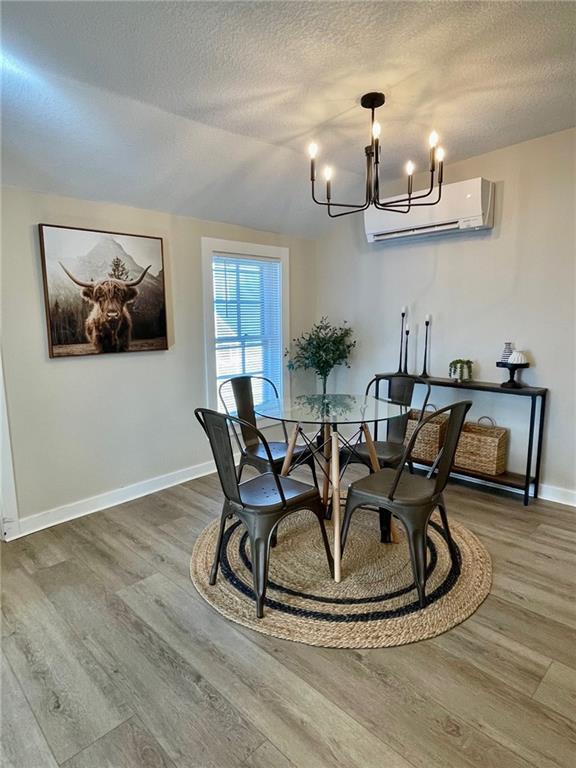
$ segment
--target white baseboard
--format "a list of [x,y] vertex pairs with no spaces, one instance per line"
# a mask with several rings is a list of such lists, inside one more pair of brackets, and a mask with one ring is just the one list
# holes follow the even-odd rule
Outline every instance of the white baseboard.
[[[214,472],[215,466],[212,460],[173,472],[68,504],[15,520],[4,520],[4,537],[7,542],[64,522],[118,505]],[[540,498],[546,500],[576,507],[576,491],[543,484],[540,489]],[[485,484],[480,480],[478,484]],[[517,491],[520,495],[523,491]]]
[[115,506],[214,472],[215,466],[213,461],[209,461],[130,485],[35,514],[11,522],[10,526],[5,524],[5,540],[9,541],[39,531],[57,524],[77,518]]
[[576,490],[568,489],[550,485],[542,484],[540,487],[539,497],[542,499],[576,507]]

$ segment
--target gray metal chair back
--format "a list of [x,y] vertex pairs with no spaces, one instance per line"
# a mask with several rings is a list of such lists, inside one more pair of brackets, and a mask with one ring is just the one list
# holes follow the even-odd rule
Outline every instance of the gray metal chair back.
[[451,471],[457,446],[466,415],[472,405],[472,401],[460,401],[437,410],[421,420],[411,437],[406,447],[403,459],[397,471],[396,477],[389,493],[389,498],[393,500],[405,463],[409,461],[415,444],[422,429],[435,418],[445,413],[450,413],[444,441],[439,454],[432,468],[437,471],[434,488],[431,499],[438,496],[444,491]]
[[[369,382],[366,388],[366,395],[370,394],[370,390],[378,391],[379,396],[383,396],[379,388],[382,381],[387,385],[387,392],[383,395],[395,403],[409,407],[412,403],[414,388],[417,383],[427,387],[422,407],[422,415],[428,403],[431,391],[430,385],[424,378],[400,373],[377,375]],[[410,413],[406,414],[398,418],[392,419],[386,422],[386,440],[391,442],[402,443],[405,437]],[[378,424],[376,423],[373,430],[374,438],[378,440]]]
[[[445,490],[454,461],[455,454],[466,415],[472,404],[472,401],[463,401],[443,408],[426,418],[426,423],[434,418],[434,415],[449,411],[450,414],[445,437],[441,451],[441,456],[437,464],[437,472],[435,490],[435,496],[440,494]],[[414,431],[419,432],[423,424],[422,424]]]
[[237,504],[241,504],[241,500],[237,475],[230,435],[230,426],[234,420],[239,423],[239,419],[208,409],[196,408],[195,413],[196,417],[207,435],[211,448],[220,482],[226,499]]
[[[271,380],[265,377],[249,375],[242,375],[228,379],[221,383],[218,390],[220,399],[227,414],[230,415],[223,391],[225,387],[230,386],[235,401],[237,417],[246,424],[240,428],[245,447],[248,449],[256,447],[259,443],[257,425],[254,404],[252,382],[256,380],[262,381],[272,389],[275,399],[280,400],[277,388]],[[233,430],[240,449],[243,450],[236,429]],[[286,442],[287,434],[285,425],[282,421],[282,426]]]

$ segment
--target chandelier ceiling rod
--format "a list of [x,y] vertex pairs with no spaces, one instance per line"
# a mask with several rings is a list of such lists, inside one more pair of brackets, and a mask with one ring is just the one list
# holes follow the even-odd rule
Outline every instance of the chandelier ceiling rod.
[[[439,137],[435,130],[429,136],[429,169],[430,179],[428,191],[413,195],[413,177],[415,166],[412,161],[408,161],[405,167],[408,179],[406,195],[384,202],[380,201],[380,186],[379,171],[381,151],[380,146],[381,125],[375,119],[375,110],[385,104],[385,95],[379,92],[372,92],[363,95],[360,102],[362,107],[371,110],[371,143],[365,147],[366,167],[365,201],[357,204],[332,202],[332,169],[329,165],[324,167],[324,176],[326,183],[326,201],[320,200],[316,197],[315,183],[316,179],[316,159],[318,152],[318,146],[315,142],[309,145],[311,191],[313,201],[319,205],[326,207],[328,215],[334,218],[366,210],[371,204],[378,209],[407,214],[413,207],[437,205],[441,200],[443,177],[444,149],[437,146]],[[434,190],[435,176],[437,185],[437,195],[434,200],[429,200]],[[334,213],[332,209],[347,209]]]

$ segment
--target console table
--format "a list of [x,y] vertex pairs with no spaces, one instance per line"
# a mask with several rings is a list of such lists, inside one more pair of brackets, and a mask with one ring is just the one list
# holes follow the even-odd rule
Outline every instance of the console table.
[[[427,380],[432,387],[440,387],[471,391],[488,392],[505,396],[523,397],[530,398],[530,416],[525,475],[508,472],[495,476],[455,468],[451,474],[482,480],[511,489],[519,489],[523,491],[523,497],[524,505],[528,505],[530,497],[530,489],[533,488],[533,498],[537,498],[539,490],[544,422],[545,416],[547,392],[546,388],[523,386],[519,388],[502,388],[499,383],[476,381],[472,380],[460,382],[448,378],[428,377]],[[376,397],[378,397],[380,380],[385,374],[376,374]],[[534,447],[536,443],[536,452],[534,472],[532,474]],[[539,401],[538,424],[536,420],[538,399]],[[425,465],[429,463],[419,459],[418,463]]]

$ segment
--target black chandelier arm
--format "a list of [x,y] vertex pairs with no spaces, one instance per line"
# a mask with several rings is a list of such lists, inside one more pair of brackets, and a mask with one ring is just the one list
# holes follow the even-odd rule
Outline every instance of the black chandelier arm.
[[[395,199],[384,205],[391,206],[398,205],[404,205],[411,202],[427,198],[431,195],[434,189],[434,171],[430,171],[430,186],[427,192],[417,195],[409,195]],[[377,208],[378,207],[385,204],[377,196],[374,202]]]
[[408,213],[411,208],[418,207],[424,207],[437,205],[440,201],[442,196],[442,182],[438,186],[438,194],[436,199],[430,202],[425,202],[413,203],[412,201],[408,201],[408,207],[406,211],[396,207],[396,202],[393,204],[381,204],[376,201],[373,203],[378,210],[387,210],[393,212]]
[[352,204],[338,203],[328,202],[322,201],[317,199],[315,195],[315,190],[314,181],[312,181],[312,198],[315,203],[327,207],[344,207],[353,209],[358,210],[362,210],[366,204],[367,201],[363,203],[357,204]]
[[[366,209],[370,205],[371,199],[371,158],[367,156],[366,189],[364,203],[356,204],[334,203],[330,201],[325,202],[317,199],[315,195],[315,178],[311,178],[311,182],[312,198],[315,203],[330,208],[330,207],[341,208],[348,208],[353,209],[349,212],[359,212]],[[342,214],[332,214],[333,217]]]
[[336,218],[354,213],[359,212],[366,210],[370,207],[370,200],[363,205],[355,210],[351,210],[343,211],[339,213],[332,213],[330,209],[332,207],[332,203],[328,205],[328,211],[327,209],[328,215],[332,218]]

